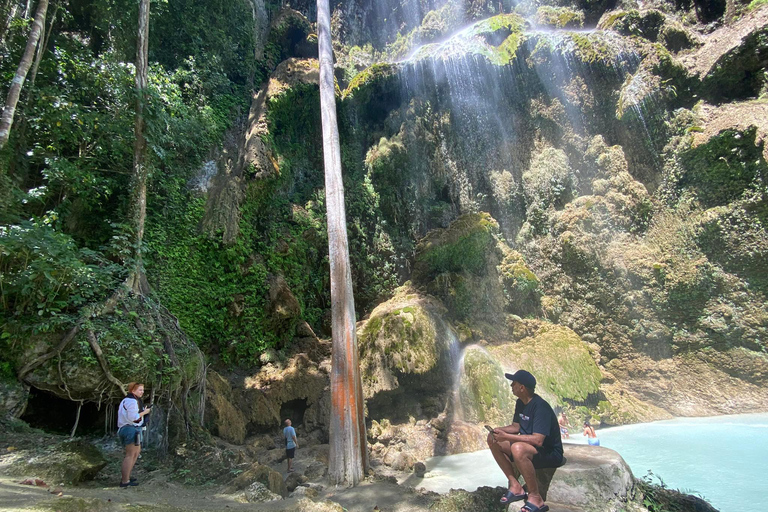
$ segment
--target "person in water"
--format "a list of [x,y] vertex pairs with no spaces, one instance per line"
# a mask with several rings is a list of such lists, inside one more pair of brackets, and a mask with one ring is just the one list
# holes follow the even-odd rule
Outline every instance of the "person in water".
[[287,472],[290,473],[294,471],[292,465],[293,459],[295,455],[295,451],[298,446],[295,429],[292,427],[292,423],[290,419],[286,419],[284,423],[285,427],[283,430],[283,435],[285,439],[286,445],[287,468]]
[[128,393],[119,405],[117,422],[118,436],[125,449],[125,456],[121,468],[121,480],[120,487],[138,486],[138,482],[130,476],[141,451],[142,429],[144,422],[144,417],[151,412],[151,407],[145,407],[141,399],[144,392],[144,384],[132,382],[128,384]]
[[[496,462],[509,481],[508,492],[499,500],[502,505],[521,500],[525,502],[520,512],[545,512],[549,510],[539,492],[535,469],[542,468],[554,468],[562,466],[565,462],[557,417],[549,404],[535,392],[536,380],[534,376],[525,370],[519,370],[513,374],[504,374],[511,382],[512,392],[517,398],[512,425],[492,429],[487,438],[488,445]],[[519,482],[518,478],[521,473],[528,488],[527,494]]]
[[568,428],[570,425],[566,415],[564,411],[561,411],[558,421],[560,429],[561,435],[564,438],[569,438],[569,433]]
[[594,428],[587,419],[584,424],[583,436],[588,436],[588,444],[594,446],[600,446],[600,442],[597,436]]

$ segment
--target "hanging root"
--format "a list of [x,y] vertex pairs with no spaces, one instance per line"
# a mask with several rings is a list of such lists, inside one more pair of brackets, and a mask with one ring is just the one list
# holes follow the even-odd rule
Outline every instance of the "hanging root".
[[77,324],[64,336],[58,346],[51,351],[44,354],[24,365],[18,372],[18,378],[21,382],[25,376],[33,370],[52,358],[60,354],[75,337],[80,332],[80,325]]
[[165,350],[168,355],[172,365],[180,371],[182,382],[183,391],[182,392],[181,402],[185,426],[188,435],[189,434],[190,422],[189,412],[187,405],[187,401],[190,389],[189,383],[183,369],[180,364],[171,340],[165,328],[162,320],[162,316],[158,312],[156,319],[163,333],[163,341]]
[[126,389],[124,384],[113,376],[94,333],[92,330],[88,330],[86,337],[107,379],[121,390],[124,395],[126,394]]
[[76,323],[67,333],[57,347],[29,362],[20,369],[17,374],[19,381],[23,381],[24,377],[32,371],[47,361],[56,356],[60,356],[62,352],[77,335],[80,331],[85,321],[91,319],[113,312],[117,304],[125,293],[125,289],[117,289],[110,298],[105,301],[100,307],[96,308],[87,307],[83,309],[83,313],[80,318]]

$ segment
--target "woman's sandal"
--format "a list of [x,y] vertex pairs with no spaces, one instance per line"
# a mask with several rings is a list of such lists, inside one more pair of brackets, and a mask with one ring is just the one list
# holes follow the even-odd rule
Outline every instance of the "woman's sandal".
[[512,490],[508,490],[506,494],[500,499],[500,504],[505,505],[514,502],[527,499],[528,495],[527,493],[519,494],[515,494]]

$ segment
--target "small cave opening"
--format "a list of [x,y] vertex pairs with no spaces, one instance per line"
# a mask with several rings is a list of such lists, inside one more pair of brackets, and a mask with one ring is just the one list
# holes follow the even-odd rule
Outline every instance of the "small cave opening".
[[306,399],[295,399],[282,404],[280,409],[281,425],[286,419],[290,419],[294,427],[296,426],[303,425],[304,415],[307,408],[307,403]]
[[[76,421],[79,402],[60,398],[53,394],[33,387],[30,391],[26,409],[21,419],[31,426],[48,432],[62,434],[70,434]],[[96,403],[84,402],[80,414],[76,435],[103,434],[108,407],[103,406],[99,409]]]

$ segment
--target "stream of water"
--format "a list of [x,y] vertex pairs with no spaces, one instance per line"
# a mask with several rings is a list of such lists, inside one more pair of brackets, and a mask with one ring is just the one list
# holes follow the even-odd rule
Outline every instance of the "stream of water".
[[[765,512],[768,506],[768,413],[699,418],[684,418],[598,430],[601,445],[618,451],[629,465],[637,478],[644,478],[650,469],[653,473],[652,482],[658,484],[660,478],[668,487],[704,497],[721,512]],[[425,462],[429,472],[424,479],[410,478],[403,483],[442,493],[454,488],[473,490],[480,486],[505,486],[507,482],[487,449],[479,452],[432,458]],[[578,432],[567,441],[586,445],[586,439]]]

